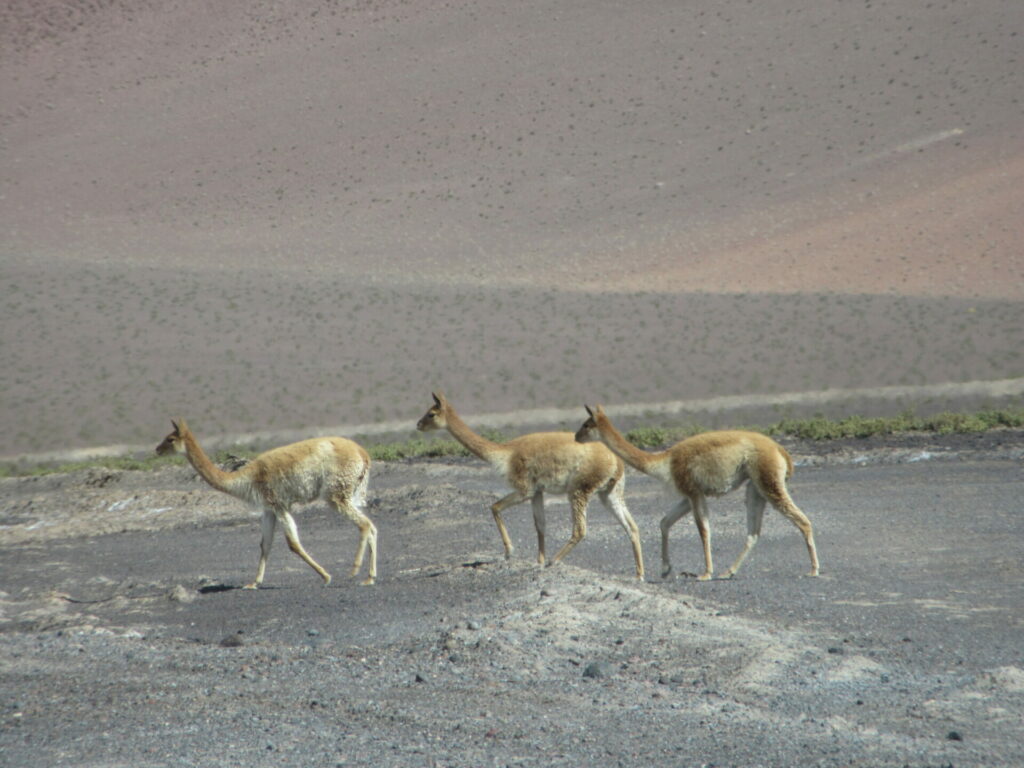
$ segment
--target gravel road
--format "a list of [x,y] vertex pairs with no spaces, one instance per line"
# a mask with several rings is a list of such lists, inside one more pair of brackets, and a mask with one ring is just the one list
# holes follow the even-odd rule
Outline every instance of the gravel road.
[[[0,763],[12,766],[408,766],[605,765],[826,766],[1011,766],[1024,764],[1024,568],[1022,564],[1024,431],[963,438],[927,436],[792,448],[799,464],[790,490],[815,524],[823,576],[806,579],[806,555],[799,534],[778,515],[767,514],[763,539],[735,579],[658,581],[657,522],[672,501],[653,480],[630,473],[626,498],[643,534],[648,582],[633,580],[627,537],[598,503],[592,506],[588,538],[558,567],[538,569],[528,506],[505,516],[518,550],[507,563],[487,507],[503,491],[501,482],[475,459],[377,464],[371,480],[369,509],[380,529],[380,583],[362,588],[346,576],[357,538],[351,524],[314,505],[297,517],[306,548],[336,577],[328,588],[278,541],[261,591],[240,590],[256,569],[259,522],[240,503],[207,489],[180,466],[147,473],[98,471],[0,481]],[[711,502],[715,557],[726,565],[743,543],[742,493]],[[676,568],[696,570],[701,554],[693,526],[684,520],[672,532]],[[549,548],[569,535],[568,506],[556,498],[548,504]]]

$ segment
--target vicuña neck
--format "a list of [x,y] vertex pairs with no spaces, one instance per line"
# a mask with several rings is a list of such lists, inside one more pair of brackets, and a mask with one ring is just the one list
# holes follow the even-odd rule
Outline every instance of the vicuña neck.
[[188,461],[203,479],[214,488],[225,493],[233,493],[230,481],[233,474],[225,471],[216,466],[204,451],[191,433],[187,433],[182,437]]
[[629,465],[642,472],[652,475],[655,465],[663,458],[663,454],[651,453],[641,450],[628,441],[606,418],[596,424],[603,442]]
[[452,408],[448,407],[445,414],[447,425],[447,429],[454,438],[472,453],[483,460],[490,462],[498,458],[506,452],[503,446],[476,433],[464,422]]

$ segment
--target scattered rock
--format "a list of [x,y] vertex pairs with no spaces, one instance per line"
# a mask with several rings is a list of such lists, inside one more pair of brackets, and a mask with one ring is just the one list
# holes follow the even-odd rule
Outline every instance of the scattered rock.
[[590,662],[584,669],[583,677],[588,678],[599,679],[609,677],[613,673],[612,665],[604,661]]
[[89,486],[100,488],[116,483],[120,480],[122,474],[119,470],[114,470],[101,467],[96,467],[87,469],[84,483]]
[[196,593],[193,591],[188,589],[182,585],[176,585],[168,594],[168,599],[173,602],[186,604],[191,603],[196,600]]
[[239,632],[225,636],[219,643],[220,647],[231,648],[240,647],[244,645],[244,642]]
[[992,685],[1002,688],[1011,693],[1020,693],[1024,692],[1024,670],[1018,667],[1010,666],[1004,666],[991,671],[988,677]]

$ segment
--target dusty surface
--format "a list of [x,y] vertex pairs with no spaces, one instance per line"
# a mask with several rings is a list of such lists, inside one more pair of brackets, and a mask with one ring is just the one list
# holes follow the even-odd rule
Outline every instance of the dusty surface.
[[69,3],[19,0],[0,7],[0,200],[1,456],[114,443],[149,443],[178,412],[208,435],[416,418],[430,387],[442,385],[467,413],[756,393],[1010,378],[1022,372],[1022,119],[1024,6],[1014,0],[972,3],[668,2],[409,2],[405,1],[257,3],[227,10],[194,0]]
[[[814,446],[790,444],[799,464],[790,490],[816,526],[823,576],[805,579],[806,555],[798,534],[777,515],[767,515],[763,539],[735,580],[707,582],[657,580],[657,522],[671,502],[653,480],[630,473],[626,498],[642,532],[649,580],[633,581],[627,537],[597,503],[591,508],[589,534],[564,564],[542,570],[533,563],[535,540],[527,507],[506,515],[517,553],[506,563],[487,507],[502,491],[501,483],[476,460],[377,464],[368,506],[380,529],[380,581],[361,588],[345,575],[357,539],[353,527],[314,505],[298,517],[305,545],[336,577],[328,589],[278,541],[262,591],[240,590],[255,568],[259,523],[241,504],[201,486],[183,466],[147,473],[85,472],[0,483],[0,677],[4,693],[0,745],[6,763],[88,766],[245,765],[805,765],[1014,766],[1024,761],[1024,691],[1021,497],[1024,435],[1010,430],[970,438],[925,436]],[[722,569],[743,543],[741,495],[711,503],[716,561]],[[697,537],[685,520],[672,531],[676,568],[693,570],[700,563]],[[553,547],[568,534],[568,505],[554,498],[548,504],[548,539]]]

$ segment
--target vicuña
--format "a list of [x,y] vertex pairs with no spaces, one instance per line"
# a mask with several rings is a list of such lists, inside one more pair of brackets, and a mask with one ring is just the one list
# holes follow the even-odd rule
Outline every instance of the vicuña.
[[290,549],[322,577],[326,586],[332,578],[302,547],[294,519],[290,513],[291,505],[324,499],[336,510],[346,516],[360,529],[360,539],[351,576],[359,574],[367,547],[369,551],[369,571],[363,585],[375,583],[377,530],[373,523],[358,507],[364,505],[371,461],[366,451],[354,441],[338,437],[314,438],[266,451],[235,471],[222,471],[206,454],[183,419],[172,423],[174,429],[156,448],[156,454],[183,453],[202,478],[212,487],[263,509],[260,555],[256,579],[245,588],[256,589],[262,583],[277,523],[281,524]]
[[748,535],[741,554],[723,576],[727,578],[735,574],[759,538],[766,500],[803,533],[811,563],[810,576],[818,576],[819,566],[811,523],[790,497],[785,483],[793,471],[793,462],[787,451],[767,436],[749,431],[711,431],[688,438],[661,452],[646,452],[632,445],[612,424],[600,405],[593,407],[585,406],[589,416],[576,434],[577,440],[586,441],[595,429],[602,442],[635,469],[662,480],[682,496],[680,502],[661,519],[661,543],[662,577],[667,578],[672,572],[668,543],[669,529],[685,515],[692,511],[704,549],[705,570],[697,579],[705,580],[712,578],[713,569],[706,497],[724,495],[748,481],[746,497]]
[[433,393],[434,403],[416,425],[419,431],[445,429],[473,454],[487,462],[504,476],[513,491],[492,505],[491,510],[503,542],[506,559],[512,555],[513,546],[501,514],[508,507],[531,500],[538,543],[538,563],[545,564],[545,526],[544,493],[566,493],[571,504],[573,529],[570,539],[554,557],[552,563],[556,563],[566,556],[586,534],[588,500],[596,492],[604,505],[627,532],[633,549],[637,578],[643,579],[644,569],[638,528],[624,502],[624,466],[621,460],[600,443],[578,444],[571,432],[556,432],[527,434],[503,443],[494,442],[474,432],[468,427],[442,393]]

